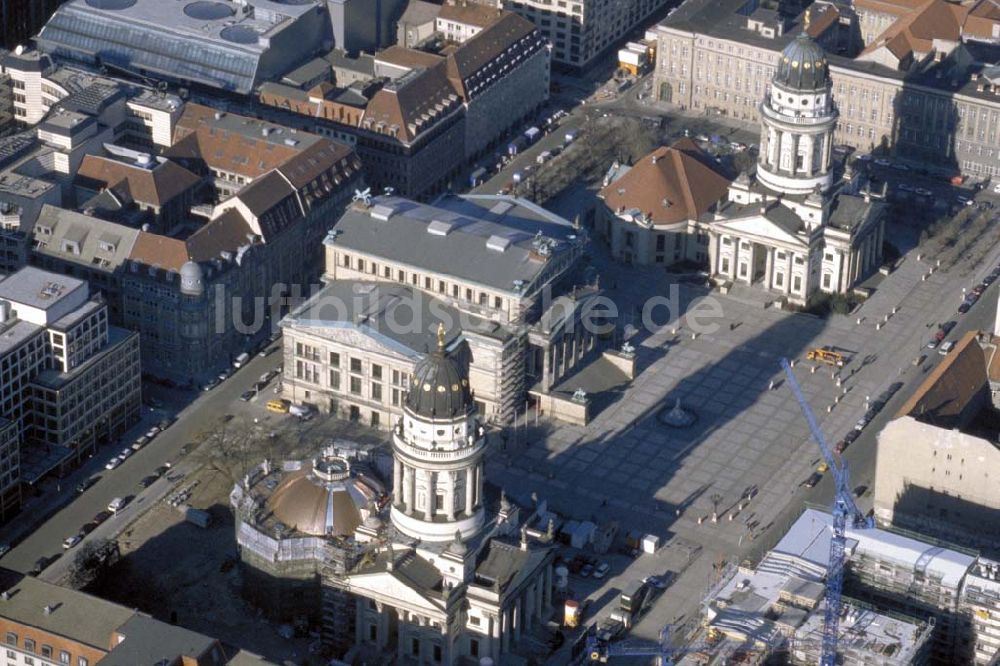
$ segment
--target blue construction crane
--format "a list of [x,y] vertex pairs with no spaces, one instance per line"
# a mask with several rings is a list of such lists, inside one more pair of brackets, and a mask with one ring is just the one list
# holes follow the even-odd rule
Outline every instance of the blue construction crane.
[[589,629],[586,645],[587,654],[590,661],[595,662],[606,663],[610,657],[658,657],[658,666],[673,666],[675,657],[712,648],[712,645],[691,645],[681,648],[673,648],[670,643],[670,625],[666,625],[660,631],[658,644],[647,641],[629,641],[609,642],[598,639],[594,625]]
[[873,522],[862,514],[854,501],[849,485],[849,478],[846,461],[838,463],[826,442],[814,415],[803,394],[788,360],[782,359],[781,364],[791,389],[805,416],[814,439],[821,449],[822,455],[834,479],[835,493],[832,510],[833,526],[826,583],[826,601],[820,666],[836,666],[844,566],[845,530],[849,520],[854,529],[873,527]]

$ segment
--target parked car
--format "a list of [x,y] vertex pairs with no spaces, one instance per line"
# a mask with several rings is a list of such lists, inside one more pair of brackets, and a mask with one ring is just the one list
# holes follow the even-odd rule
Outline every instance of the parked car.
[[83,538],[78,534],[66,538],[62,544],[63,549],[70,549],[77,545]]
[[596,579],[602,579],[606,576],[610,569],[610,565],[606,562],[602,562],[594,569],[593,576]]
[[128,499],[121,497],[113,498],[106,509],[113,514],[122,509],[128,504]]
[[0,557],[4,556],[6,554],[11,550],[11,546],[8,544],[0,544]]
[[951,332],[957,324],[957,321],[952,320],[940,325],[938,331],[941,335],[941,339]]
[[132,448],[124,448],[119,454],[119,458],[123,461],[125,460],[133,454]]
[[947,341],[939,347],[938,353],[942,355],[947,355],[953,349],[955,345],[955,341]]
[[589,577],[593,574],[594,570],[594,566],[588,563],[583,566],[580,571],[579,575],[584,578]]
[[176,421],[176,417],[172,416],[166,416],[159,422],[158,427],[161,432],[164,431],[172,425]]
[[77,485],[76,489],[78,493],[82,493],[94,485],[100,480],[100,476],[92,476],[82,481]]
[[958,307],[957,312],[960,314],[964,314],[968,312],[971,308],[971,304],[967,301],[963,301],[963,303]]
[[105,521],[112,516],[112,512],[106,510],[96,513],[91,522],[99,524],[103,523]]
[[145,434],[147,439],[151,440],[157,436],[162,430],[158,426],[152,426]]
[[137,451],[144,447],[145,445],[149,443],[150,439],[147,435],[143,435],[138,438],[131,446],[132,450]]
[[940,342],[940,340],[936,335],[931,338],[928,342],[926,346],[929,349],[936,349]]
[[842,454],[846,449],[850,445],[844,439],[840,439],[835,445],[834,449],[837,454]]
[[860,435],[861,431],[856,430],[852,429],[843,438],[845,442],[848,446],[854,442]]
[[980,297],[986,288],[986,285],[980,284],[972,288],[972,293]]
[[668,574],[663,576],[653,575],[646,577],[643,582],[659,590],[663,590],[668,587],[671,575],[669,571]]
[[807,488],[813,488],[821,480],[822,476],[819,472],[813,472],[801,485]]
[[117,456],[115,456],[108,461],[105,466],[105,470],[113,470],[118,467],[122,463],[122,459]]
[[213,389],[218,386],[222,381],[217,378],[213,378],[206,383],[203,387],[203,391],[209,391]]
[[[904,384],[901,382],[892,382],[886,390],[886,391],[890,397],[900,390]],[[953,324],[955,322],[950,322]]]
[[245,402],[249,402],[256,395],[256,391],[252,390],[248,390],[241,394],[240,399]]
[[159,477],[153,475],[149,475],[140,480],[139,484],[141,488],[147,488],[153,484]]
[[169,471],[169,466],[165,465],[161,465],[154,470],[153,474],[158,477],[161,477]]

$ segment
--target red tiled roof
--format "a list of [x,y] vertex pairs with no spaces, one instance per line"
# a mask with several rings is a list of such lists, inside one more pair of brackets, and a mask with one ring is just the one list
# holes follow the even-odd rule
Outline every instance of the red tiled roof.
[[640,160],[623,176],[601,190],[600,195],[612,211],[637,209],[650,218],[654,224],[672,224],[699,217],[726,194],[730,180],[707,165],[704,153],[692,142],[683,139],[670,147],[660,147]]
[[128,192],[134,201],[157,206],[161,206],[198,184],[200,179],[194,174],[174,162],[168,160],[148,169],[98,155],[86,155],[81,163],[76,176],[82,181],[91,181],[105,188],[115,188],[123,182],[127,183]]

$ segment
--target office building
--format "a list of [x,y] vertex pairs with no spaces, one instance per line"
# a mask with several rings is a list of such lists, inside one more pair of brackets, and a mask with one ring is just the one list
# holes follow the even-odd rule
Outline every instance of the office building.
[[189,103],[175,123],[173,141],[161,157],[110,144],[83,159],[74,182],[79,210],[44,204],[32,229],[32,261],[51,270],[83,276],[106,295],[116,324],[141,333],[145,371],[187,382],[230,363],[241,349],[265,339],[288,299],[308,293],[308,284],[322,271],[322,239],[360,183],[360,169],[353,152],[345,146],[311,134]]
[[[659,39],[653,89],[659,100],[684,110],[720,116],[752,125],[758,121],[758,103],[775,72],[783,50],[803,28],[825,49],[838,112],[833,141],[863,152],[884,148],[895,157],[949,173],[964,173],[978,178],[1000,174],[1000,154],[996,145],[1000,100],[994,67],[1000,60],[994,41],[999,18],[990,12],[990,2],[949,3],[943,0],[922,3],[867,0],[855,4],[868,45],[857,57],[851,57],[849,30],[856,22],[841,4],[814,3],[808,13],[791,20],[761,9],[746,16],[742,0],[690,0],[657,27]],[[886,9],[878,20],[867,8],[877,6]]]
[[196,87],[223,93],[249,94],[262,81],[277,78],[320,51],[329,32],[329,25],[323,5],[314,3],[257,1],[233,2],[223,0],[165,3],[158,0],[69,0],[59,8],[38,34],[36,42],[40,50],[60,60],[76,61],[94,67],[102,67],[132,77],[149,77],[184,87]]
[[546,0],[506,0],[501,4],[505,10],[514,12],[534,23],[552,46],[552,56],[556,63],[576,69],[585,68],[599,56],[608,52],[634,30],[642,25],[649,16],[666,4],[663,0],[571,0],[567,2],[554,4]]
[[379,190],[387,188],[403,196],[427,198],[447,190],[467,160],[495,146],[504,134],[540,108],[549,98],[550,52],[540,32],[518,15],[489,11],[475,24],[447,23],[467,27],[452,29],[452,38],[465,40],[438,54],[396,46],[376,54],[371,75],[364,80],[339,76],[336,85],[326,80],[308,87],[279,82],[265,83],[259,87],[259,101],[269,107],[268,112],[283,123],[354,145],[364,166],[366,183]]
[[[401,415],[393,427],[391,459],[382,466],[361,452],[330,448],[312,461],[291,461],[278,466],[265,461],[232,490],[231,500],[237,515],[237,538],[246,575],[267,579],[273,587],[299,590],[298,594],[274,593],[291,604],[283,612],[321,616],[322,642],[344,660],[461,664],[469,660],[518,658],[533,627],[545,621],[552,609],[554,551],[544,501],[524,510],[501,493],[499,499],[485,486],[483,459],[487,443],[462,365],[450,359],[445,331],[441,329],[436,349],[418,361],[408,382]],[[381,482],[376,468],[385,469]]]
[[144,613],[68,588],[55,585],[5,569],[0,569],[0,639],[7,663],[16,666],[30,666],[40,664],[63,664],[73,666],[136,666],[140,664],[157,664],[165,666],[217,666],[255,663],[264,666],[271,663],[247,652],[224,648],[218,640],[178,626],[159,621]]
[[21,483],[33,484],[52,470],[62,471],[80,464],[102,444],[116,440],[139,419],[141,404],[139,341],[136,334],[108,325],[108,308],[100,296],[91,296],[87,282],[28,266],[0,282],[0,307],[4,331],[0,362],[4,370],[4,398],[0,415],[16,424],[21,445],[20,455],[4,461],[21,467],[17,472]]

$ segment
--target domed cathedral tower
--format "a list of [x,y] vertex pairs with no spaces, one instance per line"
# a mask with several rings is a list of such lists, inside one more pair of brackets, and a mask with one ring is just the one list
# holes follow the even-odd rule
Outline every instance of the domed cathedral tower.
[[391,519],[395,527],[404,534],[425,542],[445,542],[454,540],[457,532],[463,540],[473,536],[484,526],[484,512],[482,494],[486,437],[484,428],[479,424],[467,377],[445,352],[445,327],[438,325],[438,348],[416,364],[403,406],[403,413],[393,431],[394,468]]
[[762,128],[757,176],[759,182],[777,193],[804,195],[815,191],[826,192],[833,183],[831,156],[834,132],[838,116],[832,100],[832,86],[824,50],[804,31],[782,51],[768,94],[760,104]]

